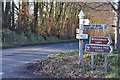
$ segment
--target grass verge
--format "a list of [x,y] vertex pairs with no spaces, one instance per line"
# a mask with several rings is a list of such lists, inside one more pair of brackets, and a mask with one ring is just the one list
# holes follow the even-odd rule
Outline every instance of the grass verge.
[[95,61],[94,65],[95,69],[93,70],[92,71],[90,66],[91,62],[91,54],[85,53],[83,55],[83,64],[78,64],[79,60],[79,56],[78,51],[72,51],[70,52],[64,52],[66,53],[61,52],[57,54],[52,54],[48,56],[48,58],[35,62],[28,64],[27,65],[25,68],[27,71],[31,71],[35,74],[41,75],[43,76],[47,76],[49,78],[119,78],[120,71],[118,67],[119,55],[117,54],[108,54],[105,56],[108,56],[108,71],[109,72],[105,73],[104,68],[104,58],[105,54],[95,54],[95,58],[94,62]]

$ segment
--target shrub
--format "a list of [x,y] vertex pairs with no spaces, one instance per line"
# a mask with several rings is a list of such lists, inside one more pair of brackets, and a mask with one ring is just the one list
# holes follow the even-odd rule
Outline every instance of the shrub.
[[27,37],[26,37],[22,34],[24,33],[18,34],[15,32],[8,29],[3,29],[2,31],[2,35],[4,38],[5,39],[5,43],[12,44],[20,44],[21,45],[26,43],[27,41]]
[[37,39],[39,41],[44,41],[45,40],[41,34],[38,34]]

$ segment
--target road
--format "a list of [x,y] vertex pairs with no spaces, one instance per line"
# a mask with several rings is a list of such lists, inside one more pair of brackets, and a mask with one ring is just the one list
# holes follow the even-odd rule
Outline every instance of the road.
[[2,66],[2,70],[0,74],[2,74],[2,77],[5,78],[28,78],[35,77],[35,75],[29,74],[23,74],[22,71],[21,67],[28,63],[39,60],[43,58],[46,58],[49,54],[53,54],[57,52],[60,52],[74,50],[78,50],[78,42],[66,42],[64,43],[56,43],[52,44],[38,45],[23,47],[15,48],[3,49],[2,52],[1,58],[2,62],[0,63]]

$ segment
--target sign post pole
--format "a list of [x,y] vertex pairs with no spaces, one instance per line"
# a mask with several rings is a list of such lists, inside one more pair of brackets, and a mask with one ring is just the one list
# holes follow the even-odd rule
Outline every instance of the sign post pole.
[[105,55],[104,60],[104,71],[107,72],[107,63],[108,65],[107,55]]
[[94,67],[94,53],[92,51],[91,60],[91,68],[93,71]]
[[[83,52],[83,40],[81,39],[79,39],[79,56],[80,60],[79,58],[79,64],[82,64],[82,60]],[[79,16],[79,30],[80,34],[83,34],[83,30],[81,30],[81,28],[83,25],[84,14],[82,10],[81,10],[78,16]]]

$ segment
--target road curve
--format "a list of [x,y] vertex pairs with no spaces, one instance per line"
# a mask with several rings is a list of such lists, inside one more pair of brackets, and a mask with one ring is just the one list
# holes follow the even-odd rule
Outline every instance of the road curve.
[[0,63],[2,66],[2,70],[0,75],[2,75],[2,78],[31,78],[35,77],[35,75],[29,74],[25,74],[20,71],[22,71],[21,68],[23,66],[27,63],[28,63],[39,60],[39,59],[46,58],[49,54],[53,54],[57,52],[74,50],[78,50],[78,42],[64,42],[66,43],[62,42],[64,43],[56,43],[52,44],[38,45],[33,46],[21,47],[17,48],[5,49],[2,50],[2,56],[1,58],[2,62]]

